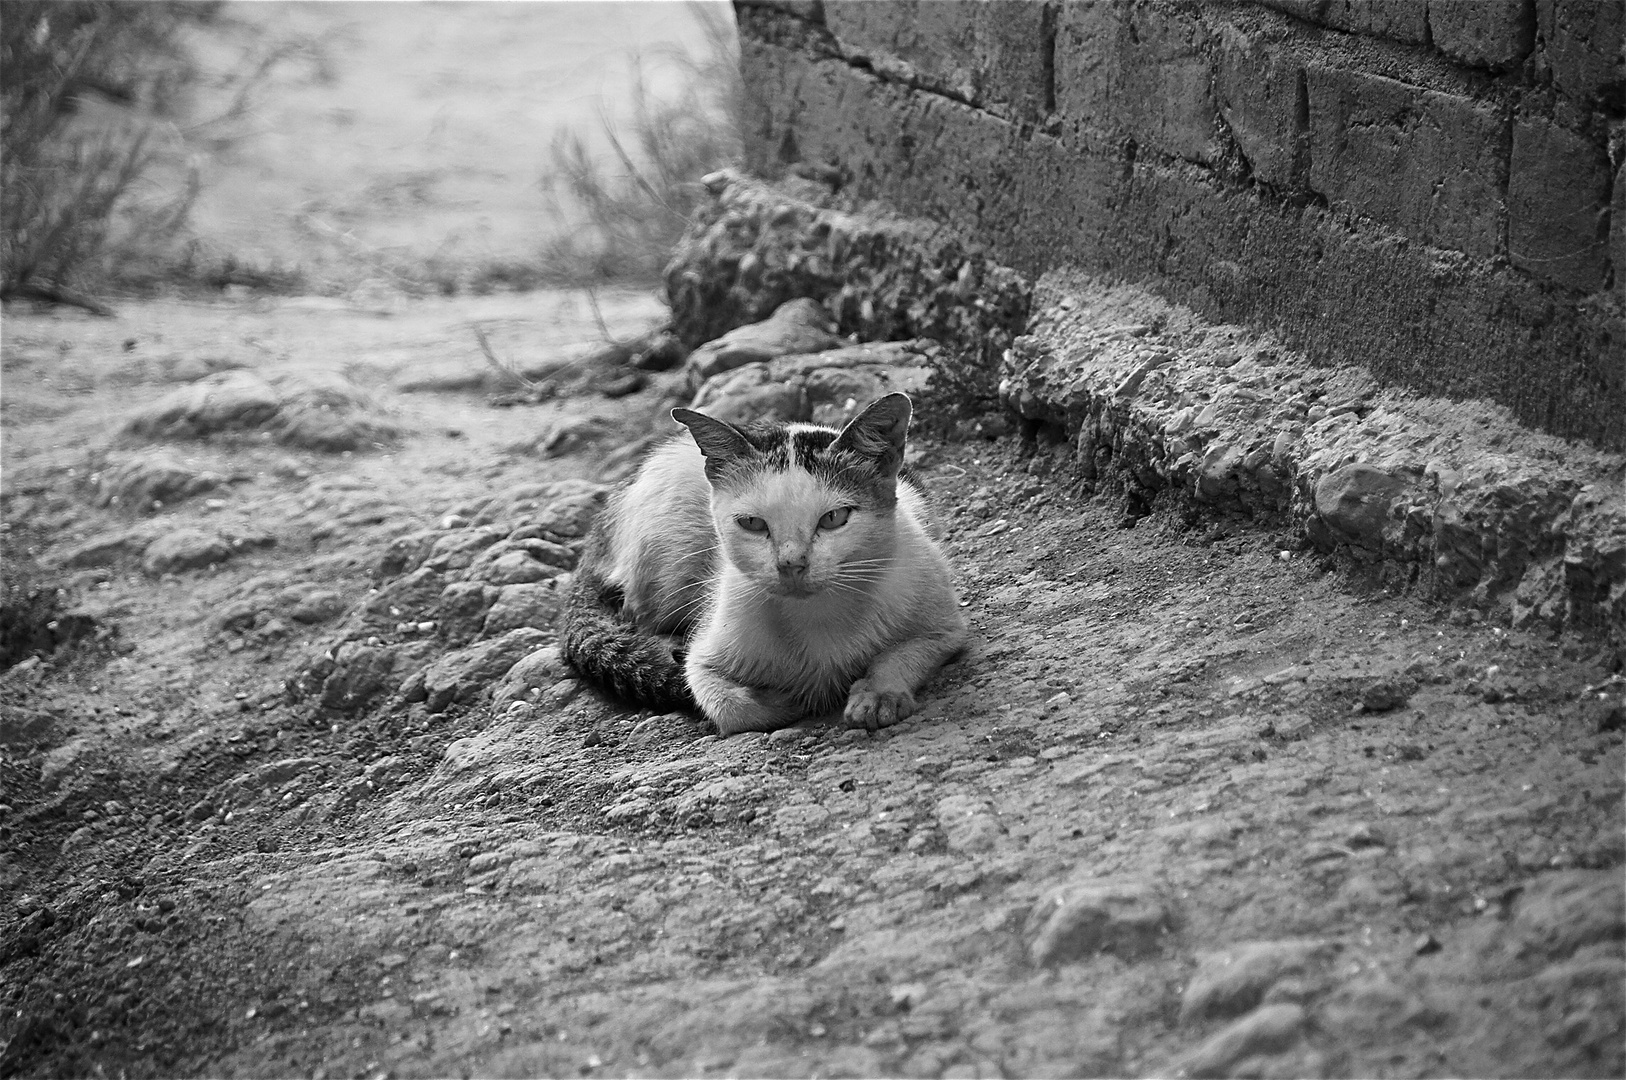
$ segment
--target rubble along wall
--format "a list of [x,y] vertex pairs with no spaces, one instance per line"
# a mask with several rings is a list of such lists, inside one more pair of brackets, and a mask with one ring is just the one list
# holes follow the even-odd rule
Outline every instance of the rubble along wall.
[[1556,0],[1130,0],[1118,3],[736,0],[747,94],[747,164],[763,177],[812,176],[836,186],[842,202],[874,199],[985,244],[990,258],[1032,277],[1065,265],[1144,284],[1216,320],[1274,329],[1318,363],[1365,365],[1382,381],[1441,396],[1493,398],[1527,424],[1615,449],[1626,448],[1626,321],[1616,265],[1626,259],[1626,61],[1621,50],[1626,4]]

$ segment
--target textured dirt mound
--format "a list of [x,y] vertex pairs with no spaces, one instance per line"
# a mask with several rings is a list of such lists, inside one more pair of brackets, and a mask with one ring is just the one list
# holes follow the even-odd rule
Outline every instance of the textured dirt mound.
[[263,431],[282,444],[332,453],[385,443],[399,434],[395,425],[379,415],[367,394],[340,374],[319,368],[287,371],[269,379],[247,370],[231,370],[211,375],[137,410],[123,425],[126,435],[154,439],[200,439],[224,432]]

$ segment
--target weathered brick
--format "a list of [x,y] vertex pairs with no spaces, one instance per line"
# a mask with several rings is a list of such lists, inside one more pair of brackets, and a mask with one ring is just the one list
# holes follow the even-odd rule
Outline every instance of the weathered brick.
[[1421,0],[1328,0],[1316,21],[1331,28],[1406,43],[1420,44],[1428,40],[1427,5]]
[[1626,57],[1623,53],[1623,42],[1626,38],[1626,5],[1616,0],[1537,0],[1537,18],[1555,85],[1562,91],[1588,104],[1601,99],[1618,108],[1626,108]]
[[1450,57],[1464,64],[1501,71],[1517,66],[1528,56],[1534,47],[1536,23],[1534,9],[1529,0],[1428,0],[1427,11],[1433,43]]
[[1056,34],[1055,87],[1057,110],[1066,118],[1125,134],[1144,146],[1191,161],[1213,163],[1219,154],[1211,69],[1207,55],[1210,33],[1189,11],[1140,3],[1069,0],[1059,15]]
[[1257,180],[1283,188],[1301,187],[1307,157],[1303,66],[1281,51],[1227,24],[1218,29],[1219,42],[1215,79],[1215,98],[1220,112]]
[[1509,254],[1514,265],[1553,282],[1585,293],[1602,287],[1608,249],[1607,234],[1610,169],[1604,147],[1542,118],[1522,118],[1514,122],[1508,192]]
[[985,3],[978,0],[893,0],[884,4],[857,0],[825,0],[824,21],[845,51],[870,59],[878,71],[905,79],[1017,119],[1036,121],[1049,105],[1049,17],[1044,3]]
[[1505,122],[1493,106],[1358,72],[1312,66],[1306,72],[1310,136],[1309,186],[1333,203],[1399,229],[1431,245],[1487,256],[1497,252],[1504,209],[1500,190],[1505,172],[1503,149]]
[[1319,23],[1330,0],[1258,0],[1262,5],[1278,10],[1286,14],[1314,23]]

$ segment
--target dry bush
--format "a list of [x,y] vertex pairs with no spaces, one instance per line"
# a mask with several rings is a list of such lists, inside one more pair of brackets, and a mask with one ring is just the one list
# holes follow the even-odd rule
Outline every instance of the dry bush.
[[[236,137],[235,125],[250,110],[252,94],[277,62],[312,51],[307,42],[257,42],[230,67],[211,75],[197,60],[197,46],[212,35],[215,44],[244,34],[241,25],[222,15],[220,2],[121,2],[117,0],[7,0],[0,27],[0,296],[48,299],[105,311],[90,294],[117,285],[147,285],[190,273],[183,248],[188,213],[198,192],[200,154],[221,149]],[[228,101],[220,114],[203,120],[192,114],[199,91],[206,88]]]
[[[611,150],[610,161],[593,152],[594,139],[577,130],[561,129],[552,140],[549,166],[540,183],[552,202],[556,233],[545,243],[542,255],[548,275],[558,282],[589,283],[599,280],[656,280],[701,194],[699,179],[739,158],[742,96],[736,32],[730,17],[721,6],[695,3],[689,7],[704,32],[706,45],[698,56],[674,47],[633,59],[630,129],[624,132],[606,112],[600,115],[601,133]],[[679,78],[677,94],[656,94],[649,84],[663,65]]]

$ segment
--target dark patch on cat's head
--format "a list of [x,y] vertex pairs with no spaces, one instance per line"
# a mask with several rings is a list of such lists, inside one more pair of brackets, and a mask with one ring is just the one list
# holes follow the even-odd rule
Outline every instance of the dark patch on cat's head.
[[851,492],[861,503],[883,506],[891,505],[896,499],[896,482],[903,465],[904,446],[912,408],[909,399],[900,392],[885,396],[870,405],[838,433],[825,429],[815,432],[797,432],[795,437],[807,437],[808,454],[801,459],[809,471],[834,488]]
[[863,503],[888,505],[895,500],[895,484],[903,463],[904,443],[913,407],[905,394],[893,393],[875,401],[840,431],[823,427],[800,426],[793,428],[773,420],[760,420],[738,427],[691,410],[674,409],[673,418],[689,427],[706,460],[706,475],[713,484],[726,483],[754,471],[784,471],[797,464],[835,489],[850,492]]

